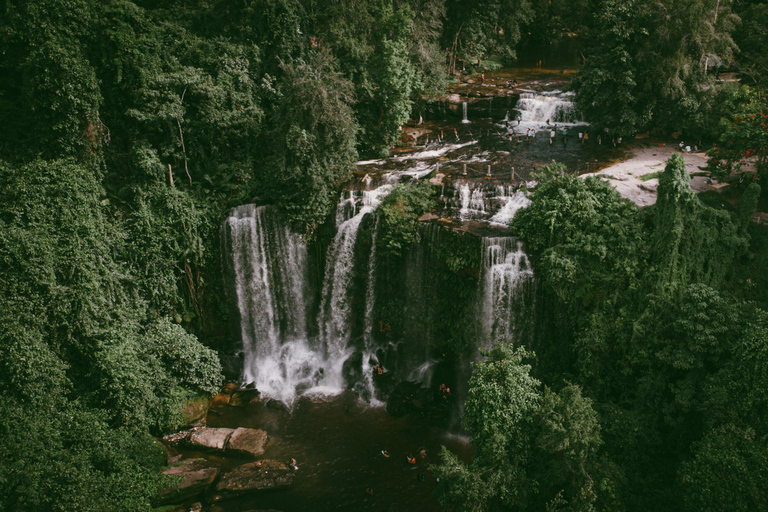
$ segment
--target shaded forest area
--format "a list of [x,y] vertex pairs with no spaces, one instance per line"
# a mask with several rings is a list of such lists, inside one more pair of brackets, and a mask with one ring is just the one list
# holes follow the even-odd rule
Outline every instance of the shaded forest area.
[[[218,390],[223,372],[216,352],[199,341],[222,339],[227,317],[220,268],[219,223],[230,206],[255,201],[277,205],[309,239],[334,209],[338,190],[360,157],[385,155],[410,116],[413,99],[441,94],[461,62],[467,72],[481,71],[488,56],[514,65],[517,47],[577,36],[584,48],[582,68],[573,81],[577,105],[593,126],[627,135],[656,127],[722,141],[712,171],[738,169],[743,158],[758,157],[758,174],[766,175],[765,100],[768,5],[759,1],[669,0],[649,4],[633,0],[522,0],[296,1],[204,0],[180,1],[4,0],[0,10],[0,510],[148,510],[160,486],[165,454],[152,437],[184,424],[184,404]],[[468,429],[498,450],[478,449],[477,471],[466,474],[467,491],[444,499],[463,510],[462,497],[477,497],[487,510],[639,510],[685,507],[691,510],[761,510],[767,507],[763,483],[768,478],[766,403],[765,235],[750,224],[747,205],[731,220],[689,198],[673,161],[666,185],[670,198],[647,212],[632,210],[596,183],[553,179],[534,194],[534,205],[514,223],[535,255],[555,323],[565,333],[537,346],[536,379],[527,375],[524,352],[492,354],[488,364],[515,369],[514,388],[497,395],[507,401],[514,393],[529,422],[544,421],[529,429],[512,417],[502,429],[515,434],[506,441],[483,411],[468,405]],[[537,452],[559,457],[547,486],[562,484],[563,499],[553,499],[540,474],[515,487]],[[540,437],[534,451],[531,435],[564,431],[575,438]],[[743,83],[718,81],[720,71],[734,71]],[[574,409],[584,423],[557,424]],[[503,475],[501,488],[485,484],[489,474]],[[477,372],[477,390],[496,377]],[[538,378],[558,392],[540,391]],[[569,204],[590,218],[564,210]],[[557,203],[542,211],[550,195]]]

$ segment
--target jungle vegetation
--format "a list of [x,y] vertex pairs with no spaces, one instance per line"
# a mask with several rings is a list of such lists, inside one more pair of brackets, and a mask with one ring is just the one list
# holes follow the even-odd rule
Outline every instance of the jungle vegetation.
[[[713,165],[736,165],[751,150],[765,160],[765,123],[751,116],[765,112],[767,4],[756,0],[663,0],[650,5],[634,0],[485,0],[468,3],[456,0],[167,0],[5,0],[0,3],[0,431],[0,509],[24,511],[148,511],[159,486],[165,455],[152,438],[183,423],[182,407],[189,399],[214,393],[222,381],[221,363],[210,346],[221,338],[227,316],[221,279],[218,226],[230,207],[252,201],[277,205],[306,239],[313,238],[334,207],[338,189],[359,157],[386,154],[415,99],[440,93],[460,62],[472,73],[491,55],[513,64],[520,45],[578,36],[585,43],[584,62],[573,83],[580,109],[592,124],[625,134],[658,126],[733,143],[735,153],[721,154]],[[487,508],[642,510],[665,508],[731,510],[766,509],[765,363],[765,242],[748,221],[752,206],[743,206],[735,217],[701,206],[682,184],[672,161],[657,207],[639,212],[598,182],[557,176],[537,189],[532,207],[514,223],[533,251],[556,325],[529,350],[501,346],[477,367],[465,423],[476,438],[478,457],[460,476],[468,492],[443,494],[459,510],[470,496]],[[388,235],[380,240],[394,258],[413,237],[414,220],[433,200],[425,188],[400,190],[384,204]],[[720,69],[734,70],[750,90],[716,80]],[[493,400],[517,404],[516,413],[496,412]],[[502,480],[487,482],[489,469],[499,469]]]

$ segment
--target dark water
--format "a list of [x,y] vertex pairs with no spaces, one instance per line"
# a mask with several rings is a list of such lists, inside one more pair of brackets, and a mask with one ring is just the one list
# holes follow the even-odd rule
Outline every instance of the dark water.
[[[262,428],[271,435],[264,457],[286,462],[295,457],[299,468],[291,489],[255,494],[247,498],[218,503],[228,512],[256,509],[274,509],[286,512],[347,510],[352,511],[437,511],[441,509],[433,495],[437,484],[427,465],[439,462],[440,445],[445,445],[467,462],[471,457],[471,449],[466,439],[430,425],[424,418],[410,416],[394,419],[381,407],[374,407],[361,403],[354,395],[346,394],[322,400],[300,399],[292,412],[270,410],[260,404],[244,408],[233,408],[224,416],[208,416],[208,426],[245,427]],[[416,456],[416,465],[406,462],[409,455]],[[235,465],[246,461],[225,461],[224,465]],[[389,452],[390,458],[383,457],[382,450]],[[419,474],[424,476],[424,482],[419,481]]]

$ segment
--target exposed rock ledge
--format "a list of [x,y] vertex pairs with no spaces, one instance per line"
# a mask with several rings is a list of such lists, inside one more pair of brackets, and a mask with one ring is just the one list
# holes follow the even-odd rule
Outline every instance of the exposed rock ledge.
[[182,477],[182,481],[162,491],[157,501],[157,505],[181,502],[203,493],[215,480],[219,473],[219,467],[203,459],[187,459],[175,466],[169,468],[162,473],[166,475],[178,477]]
[[162,439],[172,446],[185,446],[205,450],[251,456],[256,458],[263,455],[268,439],[267,433],[261,429],[239,428],[235,429],[227,428],[215,428],[201,427],[186,431],[180,432],[166,436]]
[[231,471],[222,475],[216,487],[219,499],[229,495],[271,489],[277,489],[289,487],[293,483],[294,473],[286,464],[273,460],[265,460],[242,465]]

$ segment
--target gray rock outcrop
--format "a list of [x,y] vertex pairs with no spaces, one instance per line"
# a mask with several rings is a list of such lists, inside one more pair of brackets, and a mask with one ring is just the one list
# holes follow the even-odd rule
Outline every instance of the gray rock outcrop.
[[227,451],[245,455],[249,455],[257,458],[263,455],[268,438],[267,434],[264,430],[245,428],[237,428],[230,436],[226,447]]
[[230,437],[235,429],[225,428],[200,428],[192,431],[186,441],[188,445],[199,448],[219,451],[223,451],[226,447]]

